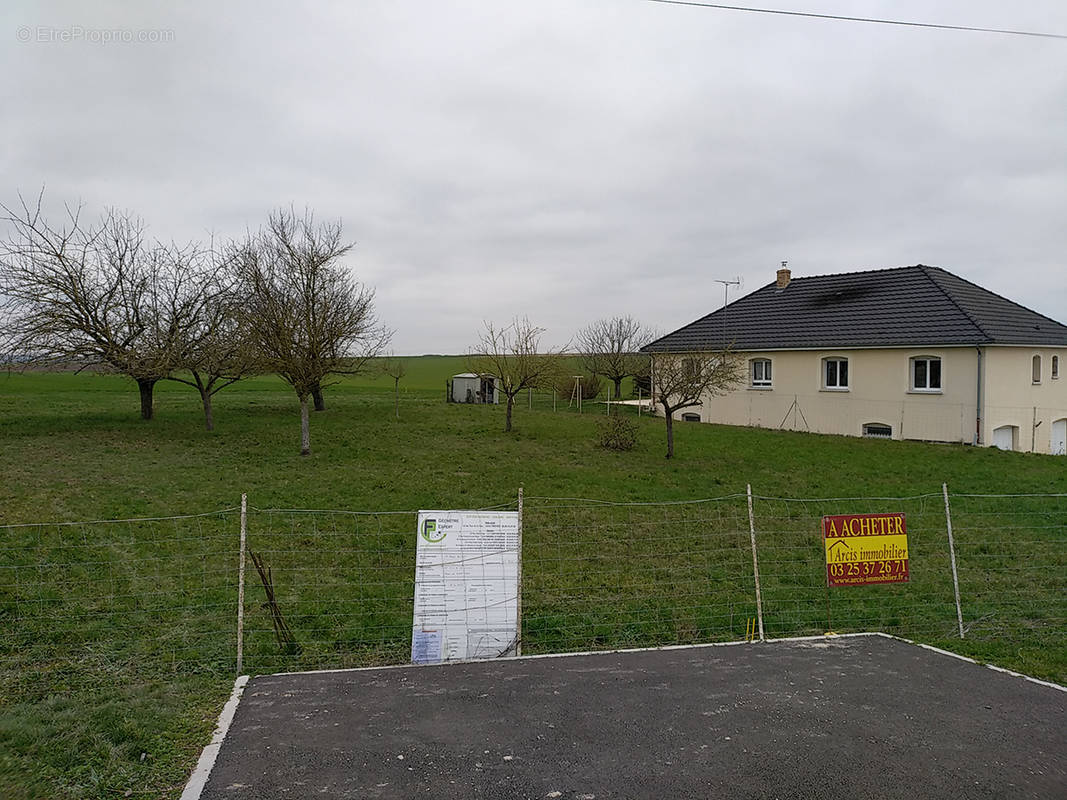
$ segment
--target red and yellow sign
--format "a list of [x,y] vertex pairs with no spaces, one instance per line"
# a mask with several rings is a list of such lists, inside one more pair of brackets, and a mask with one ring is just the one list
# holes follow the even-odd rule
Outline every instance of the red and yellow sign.
[[880,583],[907,582],[909,578],[907,539],[904,513],[823,516],[823,527],[828,586],[851,586]]

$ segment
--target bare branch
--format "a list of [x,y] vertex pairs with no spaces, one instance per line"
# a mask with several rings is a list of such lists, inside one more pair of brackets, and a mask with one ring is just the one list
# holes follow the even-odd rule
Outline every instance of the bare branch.
[[578,333],[576,339],[578,351],[584,367],[593,374],[607,377],[614,385],[616,399],[620,399],[622,382],[626,377],[647,374],[648,356],[639,352],[642,347],[653,339],[653,332],[628,315],[597,321]]
[[109,208],[96,224],[82,223],[80,207],[68,207],[62,227],[53,226],[41,213],[42,196],[32,207],[20,195],[20,208],[0,207],[0,220],[7,224],[9,235],[0,245],[0,296],[4,296],[5,349],[19,353],[22,360],[40,365],[68,364],[83,368],[97,365],[132,377],[141,388],[142,417],[152,417],[152,386],[174,368],[173,336],[183,320],[167,281],[175,281],[182,273],[170,271],[195,253],[195,245],[180,248],[146,244],[143,223],[132,215]]
[[294,389],[302,404],[322,386],[327,376],[358,373],[387,347],[393,333],[379,322],[374,311],[374,290],[354,280],[342,260],[353,245],[344,242],[341,223],[316,223],[310,211],[301,218],[292,209],[273,212],[265,228],[238,247],[235,255],[241,279],[243,304],[241,320],[263,360],[263,367],[282,376]]
[[654,354],[651,367],[653,400],[663,408],[667,430],[667,458],[673,457],[673,414],[681,409],[699,406],[707,399],[725,394],[742,381],[744,374],[742,358],[734,351],[728,348],[722,351]]
[[544,352],[539,352],[540,341],[545,329],[533,326],[526,317],[515,319],[506,327],[499,327],[491,322],[485,322],[476,353],[472,353],[469,358],[470,368],[475,373],[495,376],[498,390],[507,397],[507,403],[505,431],[512,430],[512,415],[515,397],[521,390],[552,386],[562,371],[562,355],[566,348],[549,349]]

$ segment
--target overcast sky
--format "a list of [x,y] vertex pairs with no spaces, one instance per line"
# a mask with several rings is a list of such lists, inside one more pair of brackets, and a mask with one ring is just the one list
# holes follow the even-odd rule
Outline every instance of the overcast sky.
[[[545,342],[559,345],[596,318],[628,313],[666,333],[722,306],[722,279],[742,278],[745,294],[771,281],[780,261],[788,259],[794,277],[923,263],[937,265],[1067,323],[1067,41],[814,20],[622,0],[393,0],[334,3],[6,3],[0,11],[1,200],[9,204],[44,187],[51,205],[81,201],[95,214],[108,205],[136,211],[160,239],[240,235],[280,205],[309,206],[321,218],[340,218],[356,246],[348,262],[358,278],[376,288],[378,309],[400,354],[464,352],[475,343],[483,320],[505,321],[519,314],[548,329]],[[892,0],[773,0],[769,8],[1067,33],[1067,4],[1061,0]]]

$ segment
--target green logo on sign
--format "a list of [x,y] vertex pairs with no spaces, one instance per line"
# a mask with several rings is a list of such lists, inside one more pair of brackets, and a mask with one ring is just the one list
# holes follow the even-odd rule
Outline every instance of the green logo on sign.
[[436,519],[425,519],[423,525],[421,535],[427,542],[436,543],[442,541],[446,535],[444,531],[438,531]]

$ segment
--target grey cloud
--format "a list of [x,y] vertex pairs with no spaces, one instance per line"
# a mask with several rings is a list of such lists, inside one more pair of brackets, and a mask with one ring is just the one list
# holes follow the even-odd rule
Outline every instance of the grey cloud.
[[[1063,321],[1067,317],[1063,259],[1067,246],[1067,46],[1060,42],[819,22],[663,6],[631,0],[555,2],[369,2],[305,7],[279,4],[95,5],[9,5],[1,13],[0,65],[19,77],[0,90],[8,116],[0,157],[7,184],[3,199],[47,185],[52,203],[81,199],[96,211],[108,203],[138,210],[158,236],[239,235],[280,204],[310,205],[321,217],[342,218],[357,246],[350,261],[357,277],[376,287],[381,317],[397,331],[397,352],[466,351],[483,319],[526,314],[560,344],[595,317],[624,312],[668,330],[718,307],[723,293],[715,278],[744,277],[746,292],[768,282],[781,258],[803,275],[924,262],[946,268]],[[1067,31],[1067,8],[1055,0],[1028,3],[1025,8],[956,0],[938,5],[936,21]],[[172,28],[174,42],[154,45],[18,44],[11,33],[21,25],[74,25]],[[927,3],[895,2],[880,8],[887,16],[932,19]],[[840,1],[824,11],[870,14],[870,4]],[[779,6],[810,10],[808,3],[783,0]]]

